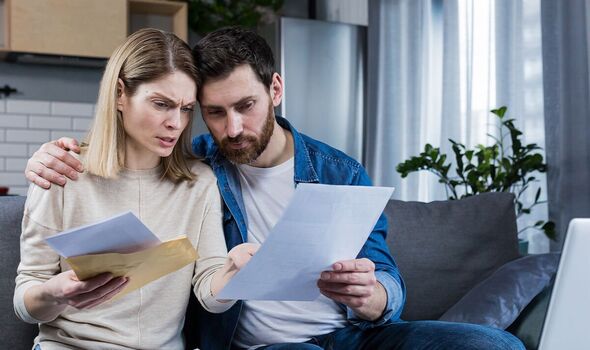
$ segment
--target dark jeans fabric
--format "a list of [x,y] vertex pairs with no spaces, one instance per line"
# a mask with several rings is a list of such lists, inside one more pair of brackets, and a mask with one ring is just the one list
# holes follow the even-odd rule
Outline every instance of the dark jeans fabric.
[[275,344],[263,347],[258,349],[273,350],[350,350],[354,349],[363,350],[384,350],[388,349],[403,350],[489,350],[526,350],[521,341],[510,333],[498,329],[470,324],[435,321],[413,321],[388,324],[375,328],[363,330],[355,326],[349,326],[325,335],[317,336],[305,343],[295,343]]

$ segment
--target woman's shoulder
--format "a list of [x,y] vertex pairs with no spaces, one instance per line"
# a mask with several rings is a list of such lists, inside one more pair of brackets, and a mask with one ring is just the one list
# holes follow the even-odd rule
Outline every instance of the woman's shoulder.
[[216,180],[214,173],[210,166],[201,160],[197,159],[192,159],[188,161],[188,165],[190,169],[193,173],[197,175],[197,181],[202,180]]

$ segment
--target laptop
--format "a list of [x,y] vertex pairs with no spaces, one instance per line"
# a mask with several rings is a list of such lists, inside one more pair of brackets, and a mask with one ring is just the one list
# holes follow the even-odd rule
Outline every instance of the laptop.
[[590,218],[588,219],[574,219],[570,222],[561,256],[557,273],[540,339],[539,350],[563,350],[590,349]]

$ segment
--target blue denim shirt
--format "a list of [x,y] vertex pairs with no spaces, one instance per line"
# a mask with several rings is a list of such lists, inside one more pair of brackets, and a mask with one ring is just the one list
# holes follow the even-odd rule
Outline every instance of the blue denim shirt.
[[[356,161],[342,152],[298,132],[284,118],[276,117],[279,125],[292,133],[294,141],[294,186],[302,182],[341,185],[363,185],[370,186],[371,182],[364,168]],[[235,166],[222,156],[209,133],[193,138],[193,150],[196,155],[205,158],[217,177],[219,189],[224,202],[223,215],[223,223],[226,242],[228,250],[239,244],[247,241],[247,218],[241,192],[240,183]],[[388,299],[385,311],[381,318],[372,322],[359,319],[352,310],[341,304],[342,308],[346,310],[349,321],[362,328],[370,328],[399,318],[405,301],[405,288],[397,267],[386,245],[387,220],[382,214],[357,258],[367,258],[375,263],[376,277],[387,291]],[[211,314],[198,306],[198,319],[199,345],[202,350],[215,349],[229,349],[237,324],[242,305],[238,301],[231,309],[221,314]]]

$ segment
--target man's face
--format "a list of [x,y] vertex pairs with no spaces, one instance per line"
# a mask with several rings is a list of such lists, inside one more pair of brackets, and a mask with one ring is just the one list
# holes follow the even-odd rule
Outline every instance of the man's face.
[[249,65],[243,65],[236,68],[228,77],[208,82],[202,87],[200,97],[200,105],[204,121],[223,155],[232,162],[242,164],[248,164],[253,162],[264,152],[273,134],[275,119],[273,107],[275,103],[268,88],[259,81],[255,73]]

